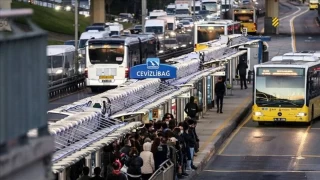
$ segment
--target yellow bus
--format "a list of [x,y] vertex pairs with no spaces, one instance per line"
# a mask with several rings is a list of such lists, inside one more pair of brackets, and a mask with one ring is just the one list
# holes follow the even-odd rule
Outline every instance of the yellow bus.
[[319,57],[306,55],[307,56],[299,55],[285,55],[273,57],[271,61],[254,66],[254,88],[252,114],[252,120],[262,125],[266,122],[302,122],[307,123],[320,116],[320,64]]
[[319,4],[318,0],[309,0],[309,9],[312,10],[317,10],[318,8],[318,2]]
[[236,21],[241,22],[242,28],[246,28],[248,33],[252,34],[256,34],[257,32],[258,27],[257,26],[257,19],[256,10],[253,6],[251,7],[245,7],[237,8],[233,10],[233,20]]

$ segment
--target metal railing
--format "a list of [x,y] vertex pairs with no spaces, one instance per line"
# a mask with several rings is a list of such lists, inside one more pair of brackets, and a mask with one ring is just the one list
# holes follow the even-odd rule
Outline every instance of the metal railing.
[[154,172],[154,174],[148,179],[151,180],[175,180],[175,164],[170,160],[172,159],[169,159],[167,160],[161,164],[158,170]]

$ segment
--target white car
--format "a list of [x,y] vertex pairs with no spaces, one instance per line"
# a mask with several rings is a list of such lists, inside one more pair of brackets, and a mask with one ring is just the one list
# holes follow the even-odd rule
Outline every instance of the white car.
[[180,25],[181,23],[183,27],[186,28],[191,28],[193,26],[191,22],[187,20],[183,20],[179,21]]

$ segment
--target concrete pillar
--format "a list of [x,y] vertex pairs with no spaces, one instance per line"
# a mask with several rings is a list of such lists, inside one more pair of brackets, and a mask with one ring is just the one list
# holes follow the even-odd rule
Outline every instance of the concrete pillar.
[[0,0],[0,9],[11,9],[11,6],[12,0]]
[[95,167],[101,167],[101,150],[97,150],[99,151],[96,151],[95,156]]
[[279,0],[266,0],[265,3],[266,12],[265,19],[264,33],[267,34],[272,34],[276,33],[276,27],[275,29],[272,25],[272,18],[275,17],[279,17]]
[[105,23],[106,14],[105,9],[105,0],[91,0],[90,13],[90,17],[91,23]]
[[67,176],[66,169],[65,169],[60,173],[59,174],[59,180],[67,180]]

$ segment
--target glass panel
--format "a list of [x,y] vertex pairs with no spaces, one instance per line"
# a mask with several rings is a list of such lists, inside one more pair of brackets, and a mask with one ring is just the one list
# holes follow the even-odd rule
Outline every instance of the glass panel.
[[123,45],[117,44],[91,44],[89,48],[89,54],[90,62],[93,64],[120,64],[123,62],[124,54],[124,49]]
[[152,33],[150,32],[157,34],[162,34],[163,32],[163,27],[161,26],[154,26],[150,27],[146,27],[146,32]]
[[304,105],[305,93],[305,76],[256,76],[256,103],[258,106],[273,107],[301,107]]
[[254,17],[253,13],[248,14],[250,13],[246,14],[237,14],[233,15],[235,16],[235,21],[237,21],[246,23],[250,23],[254,22]]
[[201,43],[214,40],[220,38],[220,35],[224,35],[224,26],[200,26],[199,28],[198,26],[197,32],[198,38],[198,42],[196,43]]

